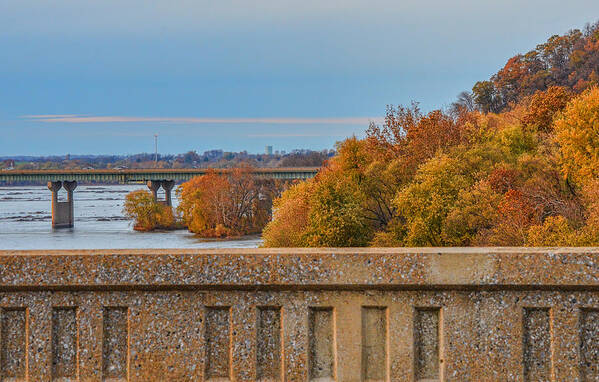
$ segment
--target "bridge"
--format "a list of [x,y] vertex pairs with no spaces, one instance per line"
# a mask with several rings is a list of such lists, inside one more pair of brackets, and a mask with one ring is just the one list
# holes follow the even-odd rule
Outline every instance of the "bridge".
[[[52,194],[52,227],[57,228],[70,228],[74,226],[74,202],[73,195],[78,182],[95,183],[117,183],[124,184],[145,182],[157,201],[158,190],[162,187],[165,192],[164,204],[172,206],[171,191],[176,183],[189,180],[196,176],[204,175],[211,170],[221,174],[229,174],[234,169],[209,169],[205,168],[199,169],[193,169],[90,169],[64,170],[60,169],[52,170],[0,170],[0,184],[31,183],[46,183]],[[318,173],[319,167],[301,167],[297,168],[256,168],[252,170],[252,174],[265,179],[292,180],[305,180],[313,177]],[[63,186],[67,192],[67,201],[58,201],[58,192]]]
[[[145,182],[153,180],[172,180],[176,182],[186,181],[196,176],[203,175],[212,170],[223,174],[232,171],[232,169],[221,169],[193,168],[191,169],[112,169],[66,170],[62,169],[50,170],[0,170],[0,184],[6,184],[28,182],[41,184],[53,181],[71,181],[95,183],[120,183],[120,184]],[[253,173],[259,176],[271,179],[293,180],[313,178],[320,168],[316,167],[299,167],[297,168],[254,168]]]

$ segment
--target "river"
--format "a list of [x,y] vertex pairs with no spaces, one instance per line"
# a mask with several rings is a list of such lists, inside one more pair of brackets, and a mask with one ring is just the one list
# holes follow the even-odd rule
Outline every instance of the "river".
[[[44,186],[22,186],[0,187],[0,249],[82,249],[157,248],[254,248],[262,243],[260,237],[248,237],[237,240],[208,240],[200,238],[184,230],[161,232],[137,232],[133,230],[131,222],[123,216],[122,209],[126,194],[137,189],[148,189],[143,185],[79,185],[74,193],[75,227],[71,229],[51,229],[51,192]],[[66,192],[62,188],[59,192],[59,199],[66,199]],[[178,201],[173,193],[175,206]]]

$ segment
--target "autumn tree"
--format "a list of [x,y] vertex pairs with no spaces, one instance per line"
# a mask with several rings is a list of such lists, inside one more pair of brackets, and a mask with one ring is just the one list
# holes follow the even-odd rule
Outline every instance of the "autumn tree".
[[193,178],[176,189],[180,200],[178,210],[182,215],[183,220],[190,231],[208,237],[221,237],[259,233],[270,219],[272,200],[278,192],[279,185],[257,179],[249,166],[232,169],[225,173],[219,173],[214,170],[210,170],[204,175]]
[[[599,148],[597,125],[599,118],[599,91],[591,86],[599,80],[599,24],[588,27],[584,32],[572,31],[562,36],[554,36],[528,53],[515,56],[491,79],[476,83],[471,93],[463,92],[447,112],[438,109],[424,114],[417,105],[388,107],[383,124],[370,123],[365,139],[350,138],[337,145],[337,155],[329,159],[317,177],[284,193],[275,203],[274,219],[265,230],[265,246],[336,246],[359,245],[393,246],[544,245],[595,245],[599,243]],[[580,97],[575,95],[589,87]]]
[[475,184],[471,187],[459,191],[456,202],[448,212],[443,225],[441,236],[445,245],[452,246],[468,246],[486,244],[488,234],[498,221],[498,206],[502,197],[501,193],[495,191],[489,181],[483,179]]
[[554,126],[557,141],[561,155],[562,169],[565,175],[573,179],[580,184],[583,184],[597,178],[599,174],[599,88],[594,87],[572,101],[565,109],[562,116],[556,120]]
[[553,86],[544,91],[537,91],[532,97],[529,104],[526,109],[526,113],[522,119],[523,123],[528,126],[533,126],[542,131],[547,132],[551,130],[553,121],[555,115],[564,109],[572,97],[572,93],[567,88],[558,86]]
[[565,217],[561,216],[555,216],[549,217],[541,224],[531,225],[526,232],[526,240],[525,244],[528,246],[571,246],[577,242],[576,232]]
[[226,210],[228,202],[228,191],[229,185],[226,177],[219,175],[214,170],[207,172],[204,176],[195,177],[179,186],[176,191],[180,201],[177,209],[182,214],[182,218],[187,227],[190,232],[198,233],[208,236],[222,236],[228,233],[224,225]]
[[175,224],[175,219],[173,213],[172,208],[163,204],[155,200],[153,196],[150,192],[143,190],[138,190],[129,193],[126,197],[123,210],[124,213],[127,218],[134,220],[134,229],[141,231],[149,231],[157,229],[167,229],[172,228]]
[[597,85],[599,78],[599,23],[589,26],[583,31],[575,29],[564,34],[551,36],[545,43],[540,44],[534,49],[526,53],[517,55],[509,59],[501,69],[487,81],[480,81],[473,87],[473,94],[474,102],[480,110],[486,113],[504,111],[518,104],[524,99],[540,91],[544,91],[554,86],[564,87],[578,93],[593,85]]
[[514,190],[509,190],[503,197],[498,206],[498,216],[497,223],[492,229],[487,241],[490,244],[496,246],[521,246],[526,244],[527,240],[527,234],[530,227],[535,224],[539,224],[541,221],[529,199],[524,196],[520,191]]
[[410,106],[388,106],[384,122],[381,126],[371,123],[367,131],[367,137],[368,149],[373,151],[375,157],[384,160],[402,159],[413,169],[437,153],[441,149],[461,143],[467,138],[464,121],[460,121],[440,110],[434,110],[426,114],[421,113],[418,104],[414,103]]
[[502,101],[499,96],[492,81],[478,81],[474,86],[472,90],[473,98],[474,102],[477,106],[483,113],[496,112],[500,111],[502,107]]
[[385,171],[377,173],[376,161],[367,147],[367,142],[353,137],[339,144],[337,148],[338,153],[321,171],[315,179],[296,185],[285,191],[275,203],[273,221],[269,223],[264,232],[265,246],[363,246],[369,243],[375,229],[385,225],[389,218],[391,205],[390,199],[395,195],[392,189],[385,189]]
[[337,177],[333,174],[325,174],[313,189],[310,202],[311,206],[308,216],[308,226],[306,234],[306,241],[309,246],[316,247],[354,247],[367,245],[371,239],[374,232],[370,223],[366,220],[362,209],[363,195],[351,179],[343,177]]
[[306,234],[309,226],[309,216],[311,209],[310,203],[314,185],[312,179],[292,185],[290,188],[283,192],[280,198],[275,199],[273,207],[273,220],[267,224],[263,231],[262,235],[265,247],[303,247],[308,246]]
[[394,201],[399,214],[405,219],[407,233],[403,241],[407,246],[442,246],[454,241],[443,234],[446,230],[447,220],[449,214],[455,207],[461,192],[472,187],[481,176],[489,172],[495,163],[500,161],[509,155],[508,150],[488,144],[468,149],[459,149],[455,152],[450,154],[441,154],[431,159],[419,168],[412,182],[401,190],[397,195]]

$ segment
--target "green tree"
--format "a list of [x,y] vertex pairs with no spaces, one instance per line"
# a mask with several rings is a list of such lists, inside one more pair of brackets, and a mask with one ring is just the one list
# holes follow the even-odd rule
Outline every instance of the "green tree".
[[365,218],[362,207],[363,203],[363,195],[357,190],[356,183],[346,178],[339,179],[334,176],[325,176],[316,186],[313,191],[309,216],[309,225],[306,235],[306,239],[309,246],[318,247],[353,247],[366,246],[374,234],[372,227]]
[[489,81],[478,81],[474,86],[472,90],[474,102],[479,107],[482,112],[487,113],[492,112],[496,112],[500,110],[498,97],[493,82]]
[[[470,207],[458,203],[468,190],[500,164],[514,162],[517,155],[527,144],[527,140],[509,126],[486,138],[482,142],[469,146],[459,146],[448,153],[442,153],[420,166],[412,181],[398,193],[394,201],[399,215],[403,218],[406,226],[406,236],[402,240],[407,246],[435,246],[454,245],[471,239],[473,232],[455,230],[456,220],[463,220],[462,212],[454,212],[450,222],[447,221],[449,214],[456,209],[466,210]],[[473,227],[486,224],[472,222]],[[477,198],[474,193],[468,198]]]

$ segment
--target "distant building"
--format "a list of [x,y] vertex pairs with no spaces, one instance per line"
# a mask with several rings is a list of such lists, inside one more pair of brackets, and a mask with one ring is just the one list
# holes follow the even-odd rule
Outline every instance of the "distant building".
[[203,155],[204,155],[205,160],[209,161],[210,160],[215,160],[219,159],[223,157],[223,150],[219,149],[217,150],[213,150],[205,151]]
[[2,162],[0,162],[2,168],[7,169],[9,170],[14,169],[15,165],[15,161],[11,159],[9,159]]
[[268,155],[272,155],[273,153],[273,146],[266,146],[265,149],[265,154]]

